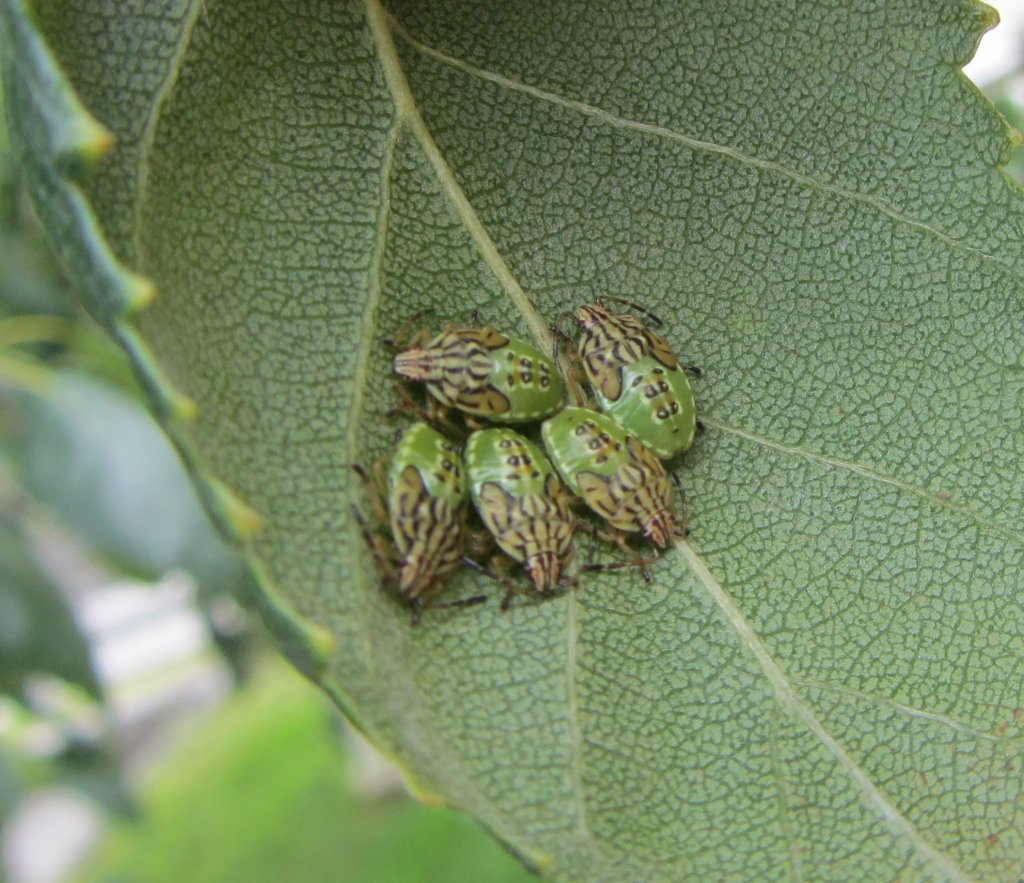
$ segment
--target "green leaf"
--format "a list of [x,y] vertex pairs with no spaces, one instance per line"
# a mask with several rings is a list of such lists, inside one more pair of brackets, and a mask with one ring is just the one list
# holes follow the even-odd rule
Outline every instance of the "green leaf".
[[[73,308],[74,298],[59,275],[50,251],[39,227],[29,215],[29,205],[24,195],[12,156],[4,119],[0,114],[0,315],[10,311],[34,313],[67,313]],[[0,94],[0,109],[3,102]]]
[[204,588],[227,591],[244,579],[237,556],[219,539],[196,500],[178,458],[158,428],[135,400],[107,385],[76,373],[55,372],[52,380],[40,394],[25,397],[15,448],[24,488],[60,516],[62,523],[87,540],[90,546],[123,569],[153,580],[175,567],[188,570]]
[[[263,584],[262,610],[286,651],[428,790],[473,813],[553,880],[776,879],[1014,880],[1023,872],[1022,794],[1024,609],[1021,605],[1024,365],[1024,200],[1002,171],[1015,138],[959,70],[995,16],[968,0],[848,3],[607,3],[395,2],[389,14],[377,3],[166,0],[157,11],[115,13],[101,0],[38,2],[33,23],[21,0],[5,0],[4,79],[12,130],[43,218],[92,312],[125,346],[218,524],[244,545]],[[384,453],[394,430],[383,414],[396,401],[380,340],[426,306],[442,321],[479,316],[550,346],[548,327],[565,308],[610,292],[658,311],[683,357],[705,369],[697,390],[707,431],[681,465],[691,504],[693,537],[659,561],[652,586],[623,572],[586,580],[581,590],[549,602],[436,614],[411,630],[405,611],[375,591],[377,577],[347,511],[358,495],[345,465]],[[117,136],[117,147],[89,179],[83,168],[107,143],[96,119]],[[488,590],[465,575],[452,592]]]
[[100,690],[92,665],[88,645],[65,599],[38,565],[29,540],[19,526],[6,517],[0,517],[0,691],[15,696],[20,694],[25,677],[34,673],[47,673],[79,685],[98,698]]

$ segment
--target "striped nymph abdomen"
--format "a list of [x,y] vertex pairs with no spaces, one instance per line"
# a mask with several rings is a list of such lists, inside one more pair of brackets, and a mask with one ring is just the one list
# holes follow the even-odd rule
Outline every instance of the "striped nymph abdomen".
[[678,368],[678,360],[665,338],[631,315],[614,313],[599,304],[590,304],[577,308],[576,315],[582,335],[579,351],[587,377],[593,387],[610,400],[618,399],[623,389],[622,368],[647,356],[651,356],[666,368],[673,369]]
[[565,393],[564,381],[551,359],[526,342],[503,334],[489,326],[477,328],[450,326],[422,346],[410,348],[396,355],[394,365],[396,372],[407,379],[424,383],[429,393],[444,405],[500,423],[514,423],[540,419],[553,413],[563,404]]
[[544,443],[558,472],[567,485],[595,512],[616,529],[627,532],[642,532],[658,546],[667,548],[676,530],[672,487],[662,463],[639,439],[607,415],[586,408],[568,407],[542,425]]
[[445,579],[460,567],[465,537],[467,513],[467,485],[462,460],[454,445],[426,424],[418,422],[405,431],[394,454],[388,476],[388,508],[391,532],[395,547],[401,557],[399,568],[399,592],[408,599],[426,598],[440,590]]
[[538,448],[522,436],[508,429],[490,429],[475,432],[470,436],[465,453],[471,496],[483,522],[503,552],[515,561],[521,562],[539,592],[550,592],[556,587],[572,555],[572,538],[576,526],[570,500],[550,462]]

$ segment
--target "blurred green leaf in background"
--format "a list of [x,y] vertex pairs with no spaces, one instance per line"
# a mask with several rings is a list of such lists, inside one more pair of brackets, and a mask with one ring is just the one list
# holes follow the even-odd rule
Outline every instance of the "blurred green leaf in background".
[[330,727],[331,718],[318,694],[295,675],[275,665],[265,666],[228,706],[172,755],[146,788],[142,799],[143,823],[117,830],[82,883],[180,883],[224,883],[228,881],[314,883],[440,883],[444,881],[486,881],[490,883],[525,883],[533,878],[470,820],[449,810],[416,806],[406,799],[369,803],[353,794],[345,768],[346,760]]
[[46,673],[80,686],[97,698],[100,691],[92,666],[88,647],[63,596],[38,566],[29,541],[19,525],[0,515],[0,661],[0,692],[19,696],[25,678],[34,673]]

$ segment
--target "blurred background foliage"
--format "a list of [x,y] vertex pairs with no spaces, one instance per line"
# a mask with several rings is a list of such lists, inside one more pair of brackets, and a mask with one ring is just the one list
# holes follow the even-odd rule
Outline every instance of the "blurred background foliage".
[[[379,881],[522,880],[534,879],[467,817],[411,802],[389,776],[366,771],[381,763],[341,736],[346,728],[316,691],[278,661],[244,606],[247,575],[241,563],[213,532],[171,447],[146,412],[124,356],[80,311],[33,217],[16,172],[0,117],[0,844],[0,879],[22,880],[151,881]],[[95,815],[82,844],[60,867],[18,869],[19,840],[33,841],[21,820],[26,802],[55,788],[86,796]],[[1024,131],[1024,68],[992,81],[986,90],[1013,127]],[[1024,150],[1017,150],[1006,171],[1024,184]],[[43,813],[45,834],[51,847],[65,834]],[[163,639],[169,633],[187,648],[179,653]]]
[[[247,572],[232,550],[219,539],[201,510],[175,453],[147,412],[123,354],[82,314],[34,219],[0,124],[0,844],[0,879],[118,881],[357,881],[526,880],[534,878],[471,820],[451,811],[421,806],[409,799],[391,773],[371,773],[383,763],[345,736],[346,727],[319,693],[278,660],[240,600],[246,598]],[[69,790],[92,807],[87,817],[47,814],[46,798]],[[58,843],[66,837],[79,845],[66,856]]]
[[[1024,134],[1024,67],[1006,75],[987,85],[985,91],[1008,121],[1011,126],[1019,132]],[[1024,150],[1018,145],[1005,171],[1024,187]]]

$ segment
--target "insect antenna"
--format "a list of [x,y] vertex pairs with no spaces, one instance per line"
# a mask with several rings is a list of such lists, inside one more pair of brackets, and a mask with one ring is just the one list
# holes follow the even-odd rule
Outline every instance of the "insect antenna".
[[467,598],[429,604],[430,609],[441,609],[467,607],[477,605],[487,601],[487,596],[483,595],[478,595]]
[[425,317],[435,315],[437,311],[435,307],[426,307],[415,313],[406,320],[393,338],[385,338],[381,340],[381,344],[388,349],[394,352],[399,352],[405,349],[407,344],[410,330],[415,324]]
[[607,301],[616,302],[628,306],[649,318],[659,327],[664,325],[663,320],[650,310],[636,303],[623,298],[610,295],[602,295],[597,298],[598,302],[603,304]]

